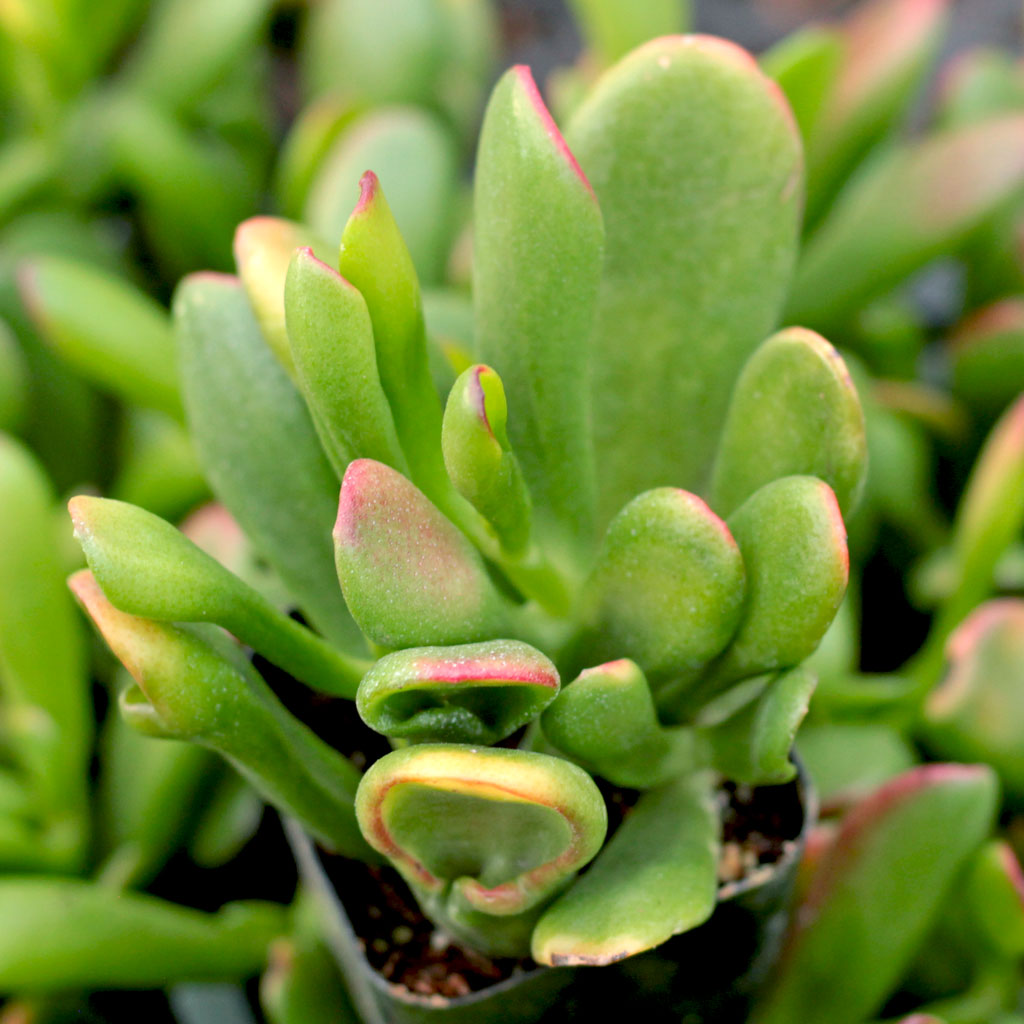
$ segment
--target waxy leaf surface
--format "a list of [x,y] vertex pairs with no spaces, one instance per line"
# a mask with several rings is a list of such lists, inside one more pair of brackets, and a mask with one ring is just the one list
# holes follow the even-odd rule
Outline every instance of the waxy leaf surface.
[[598,965],[613,962],[654,947],[671,937],[701,924],[711,915],[716,902],[719,825],[708,774],[701,773],[646,793],[630,813],[588,872],[545,912],[534,931],[531,954],[538,962],[550,965]]
[[544,527],[559,544],[587,548],[593,531],[594,472],[587,385],[592,333],[602,267],[603,233],[601,214],[592,190],[545,106],[528,68],[516,67],[507,72],[494,89],[482,130],[477,159],[474,196],[474,296],[478,355],[502,376],[511,409],[509,431]]
[[238,279],[217,275],[194,275],[179,286],[175,306],[185,399],[190,429],[211,486],[262,555],[272,565],[315,626],[336,643],[360,644],[332,570],[330,530],[336,511],[337,478],[324,455],[303,400],[265,342]]
[[636,493],[662,484],[696,489],[703,484],[734,380],[747,356],[775,325],[790,276],[798,232],[802,187],[802,158],[799,134],[777,86],[763,75],[747,52],[725,41],[696,35],[658,38],[634,51],[602,76],[567,128],[566,138],[595,191],[604,217],[606,257],[593,350],[593,416],[599,485],[599,522],[605,522]]
[[843,514],[849,514],[856,504],[864,482],[867,455],[864,417],[854,385],[839,353],[817,333],[799,328],[788,328],[764,342],[748,360],[735,386],[714,469],[711,504],[720,515],[728,516],[761,486],[781,477],[795,475],[817,476],[833,488]]

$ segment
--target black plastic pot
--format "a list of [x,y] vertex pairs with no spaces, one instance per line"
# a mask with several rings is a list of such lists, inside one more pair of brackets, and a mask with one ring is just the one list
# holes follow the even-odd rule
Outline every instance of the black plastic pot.
[[493,1021],[503,1024],[549,1024],[588,1017],[622,1014],[654,1024],[743,1024],[750,1002],[777,960],[786,928],[793,881],[807,835],[817,819],[817,800],[803,769],[791,785],[802,810],[801,831],[778,863],[757,869],[741,882],[722,886],[716,911],[703,926],[674,938],[655,949],[605,967],[535,968],[480,991],[454,999],[419,995],[387,981],[365,960],[346,914],[324,870],[317,851],[298,825],[288,822],[287,829],[304,881],[319,897],[329,941],[349,985],[352,998],[366,1024],[474,1024]]

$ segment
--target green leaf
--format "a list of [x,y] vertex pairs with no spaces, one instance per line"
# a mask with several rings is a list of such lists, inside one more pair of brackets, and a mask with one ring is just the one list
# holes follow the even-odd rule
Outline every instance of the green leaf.
[[448,744],[418,746],[392,752],[374,763],[364,776],[357,795],[357,810],[364,835],[373,847],[384,854],[414,888],[428,913],[482,951],[524,956],[537,912],[601,848],[608,820],[603,799],[587,773],[561,758],[506,748],[478,748]]
[[789,758],[797,732],[807,712],[817,681],[816,675],[804,668],[799,667],[782,673],[770,681],[762,693],[735,714],[716,726],[700,730],[710,748],[710,760],[714,768],[729,780],[749,785],[778,785],[789,781],[796,776],[796,767]]
[[968,869],[964,884],[964,896],[972,911],[972,915],[988,943],[1002,955],[1017,960],[1024,952],[1024,878],[1018,858],[1012,847],[1004,840],[990,840],[977,854]]
[[558,131],[527,68],[520,66],[507,71],[492,94],[480,138],[474,188],[474,293],[477,351],[483,361],[495,367],[506,387],[513,414],[509,424],[512,443],[522,461],[524,474],[536,502],[539,526],[550,536],[552,549],[575,547],[587,552],[593,531],[594,469],[587,388],[590,345],[601,274],[603,237],[602,218],[593,191]]
[[286,928],[284,908],[270,903],[229,903],[215,914],[204,913],[146,895],[123,892],[85,881],[51,878],[7,878],[0,881],[0,916],[5,922],[0,934],[0,993],[9,994],[15,991],[56,992],[69,989],[158,988],[171,982],[186,980],[241,980],[255,973],[263,964],[269,943]]
[[946,641],[957,626],[992,590],[996,566],[1006,550],[1019,535],[1024,524],[1024,399],[1023,395],[1007,410],[991,432],[977,458],[957,509],[952,538],[955,567],[955,580],[950,595],[942,605],[927,640],[911,665],[924,694],[941,672]]
[[873,1014],[893,990],[934,920],[958,873],[987,835],[995,814],[998,788],[995,777],[985,766],[935,764],[918,767],[889,782],[848,814],[812,877],[807,895],[794,914],[794,927],[768,993],[752,1015],[752,1024],[857,1024]]
[[387,736],[417,742],[450,742],[492,745],[508,737],[519,728],[538,716],[558,693],[559,677],[554,665],[541,652],[518,640],[497,640],[457,646],[414,648],[388,654],[377,662],[361,681],[356,701],[360,715],[368,726]]
[[686,32],[691,20],[691,3],[687,0],[634,0],[627,4],[611,0],[570,0],[570,7],[583,34],[589,51],[603,65],[614,63],[635,47],[656,37]]
[[864,797],[883,783],[909,769],[918,761],[918,756],[910,742],[891,726],[881,723],[852,721],[840,722],[809,723],[800,731],[797,749],[822,801],[826,803],[836,802],[845,804]]
[[54,256],[38,256],[23,264],[18,272],[21,295],[39,333],[68,364],[98,386],[130,402],[157,409],[181,421],[183,415],[173,334],[167,312],[154,300],[114,274],[85,263]]
[[360,644],[332,570],[330,530],[335,515],[337,479],[322,451],[302,399],[264,341],[238,279],[217,275],[194,275],[179,286],[175,306],[186,405],[191,433],[213,490],[237,520],[260,554],[271,564],[315,626],[340,646]]
[[671,937],[701,924],[711,915],[716,903],[719,824],[707,774],[699,774],[648,792],[630,813],[588,872],[544,913],[533,934],[532,955],[539,963],[553,965],[605,965],[654,947]]
[[16,440],[0,433],[0,613],[0,688],[7,714],[41,718],[40,729],[48,736],[40,742],[35,727],[24,733],[15,730],[11,741],[17,759],[30,778],[41,815],[66,818],[73,827],[84,831],[88,803],[87,786],[93,727],[93,711],[85,638],[65,585],[53,513],[56,501],[50,484],[32,454]]
[[9,431],[16,430],[23,425],[27,415],[27,408],[30,398],[30,388],[29,371],[25,357],[21,351],[15,334],[1,318],[0,320],[0,430]]
[[284,300],[290,348],[301,388],[326,449],[340,475],[354,458],[373,458],[403,472],[406,464],[396,431],[394,418],[379,377],[370,315],[362,295],[338,273],[317,258],[309,248],[299,249],[291,259],[284,288]]
[[235,233],[233,247],[237,271],[267,343],[289,374],[294,378],[294,363],[285,318],[285,283],[288,267],[297,248],[309,248],[321,259],[327,259],[333,248],[317,238],[311,230],[303,225],[277,217],[260,216],[248,219],[239,225]]
[[999,774],[1010,796],[1017,800],[1024,798],[1024,750],[1019,740],[1024,726],[1024,600],[1005,599],[986,602],[969,615],[950,636],[946,650],[948,667],[944,680],[929,694],[924,710],[923,733],[928,748],[941,756],[966,761],[980,760],[990,764]]
[[842,330],[854,314],[870,300],[886,292],[936,256],[956,250],[981,223],[1024,185],[1024,115],[1006,115],[898,147],[874,162],[853,181],[804,248],[785,318],[824,330]]
[[368,664],[342,654],[276,608],[256,590],[244,583],[170,524],[145,510],[109,499],[80,496],[68,503],[76,536],[85,553],[89,566],[108,600],[119,610],[143,618],[177,622],[210,622],[219,625],[306,684],[329,694],[352,697]]
[[271,947],[269,965],[260,982],[260,1004],[270,1024],[361,1024],[360,1018],[353,1007],[331,952],[324,942],[312,937],[299,936],[279,939]]
[[151,736],[192,740],[224,756],[275,806],[298,819],[324,846],[357,857],[367,852],[356,825],[353,800],[360,774],[349,762],[290,715],[236,647],[218,631],[202,631],[200,627],[175,626],[129,615],[110,604],[87,569],[72,575],[69,585],[105,640],[138,684],[121,694],[120,710],[130,724]]
[[976,312],[959,326],[951,338],[948,351],[952,367],[952,389],[956,395],[987,416],[997,416],[1024,390],[1024,298],[1011,297],[992,304]]
[[786,96],[804,140],[812,137],[835,81],[842,55],[842,37],[836,29],[812,25],[789,34],[760,57],[760,64],[765,73],[777,82]]
[[565,138],[595,190],[606,225],[606,257],[593,350],[593,414],[599,485],[599,522],[605,522],[638,491],[669,484],[694,490],[703,485],[734,381],[747,357],[776,324],[795,256],[801,203],[801,145],[792,117],[776,86],[759,71],[749,54],[730,43],[707,37],[685,36],[655,40],[638,49],[602,76],[569,125]]
[[448,474],[458,492],[475,507],[495,532],[503,549],[512,556],[522,553],[530,541],[531,501],[520,465],[507,435],[507,402],[501,378],[489,366],[475,365],[463,372],[453,386],[446,405],[442,427],[442,448]]
[[[394,216],[410,258],[422,280],[431,283],[442,280],[455,223],[458,177],[458,157],[452,136],[434,116],[420,108],[399,108],[371,111],[347,125],[322,161],[309,190],[303,217],[322,237],[334,240],[341,236],[352,209],[351,198],[362,175],[369,167],[387,190]],[[349,270],[342,265],[341,273],[352,281]]]
[[845,530],[835,497],[828,485],[812,477],[796,476],[776,480],[756,492],[727,520],[742,554],[747,576],[746,600],[733,641],[704,677],[687,693],[685,688],[668,688],[659,700],[666,712],[691,715],[712,697],[738,680],[797,665],[814,651],[832,622],[845,593],[850,570]]
[[586,606],[581,614],[587,626],[576,655],[587,665],[622,657],[632,658],[650,676],[655,687],[676,675],[691,676],[725,648],[739,624],[744,595],[744,566],[740,551],[726,525],[696,496],[675,488],[661,488],[641,494],[628,504],[609,525],[593,572],[584,590]]
[[855,387],[839,353],[821,336],[801,328],[788,328],[765,341],[748,360],[736,384],[714,466],[711,489],[711,504],[721,515],[728,516],[760,487],[780,477],[795,475],[817,476],[831,486],[845,515],[855,508],[865,480],[867,455],[864,416]]
[[339,262],[341,274],[362,294],[370,314],[381,382],[392,409],[399,438],[409,464],[412,481],[446,513],[455,495],[445,469],[440,442],[442,415],[439,398],[434,390],[428,367],[425,329],[419,283],[411,258],[376,176],[368,171],[360,180],[361,198],[343,230]]
[[343,480],[334,537],[338,576],[347,601],[359,625],[372,641],[388,648],[465,643],[504,635],[511,621],[512,605],[496,590],[476,549],[411,482],[390,467],[364,458],[350,464]]
[[808,142],[808,223],[814,225],[854,166],[882,138],[899,126],[942,39],[949,0],[875,0],[859,5],[838,27],[842,55],[827,101]]
[[699,762],[695,735],[692,730],[663,728],[660,724],[648,682],[637,665],[626,658],[585,669],[573,682],[563,689],[542,715],[541,724],[545,738],[558,749],[618,786],[628,788],[648,788],[693,769]]

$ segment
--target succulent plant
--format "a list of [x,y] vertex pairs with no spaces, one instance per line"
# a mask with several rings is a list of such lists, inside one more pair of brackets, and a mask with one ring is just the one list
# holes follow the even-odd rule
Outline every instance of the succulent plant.
[[[301,226],[266,218],[243,223],[236,237],[239,277],[197,273],[181,284],[175,302],[186,418],[211,486],[290,594],[286,608],[235,575],[154,514],[115,500],[77,496],[70,511],[90,568],[72,577],[72,590],[136,682],[121,695],[121,714],[146,734],[188,740],[215,750],[330,851],[392,863],[436,925],[479,952],[552,964],[605,964],[652,947],[703,922],[715,910],[720,827],[714,799],[717,778],[768,786],[793,778],[790,748],[815,682],[800,663],[817,647],[842,600],[849,572],[842,514],[856,505],[865,465],[861,405],[840,356],[819,334],[795,326],[774,333],[794,264],[802,198],[802,146],[784,99],[743,50],[712,37],[674,36],[643,45],[602,75],[561,136],[526,68],[512,68],[493,90],[478,148],[474,208],[475,345],[443,404],[433,384],[417,274],[375,174],[365,174],[336,259]],[[363,773],[290,714],[246,654],[249,648],[318,692],[354,702],[363,723],[394,745]],[[609,837],[605,794],[597,782],[640,792],[635,807]]]

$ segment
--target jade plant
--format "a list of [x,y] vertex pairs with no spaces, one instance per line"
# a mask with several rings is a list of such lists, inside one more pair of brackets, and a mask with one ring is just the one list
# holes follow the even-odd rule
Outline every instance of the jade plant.
[[[436,391],[417,275],[376,175],[366,172],[337,250],[301,225],[265,217],[243,223],[235,237],[238,277],[197,273],[180,284],[174,303],[185,416],[209,483],[289,595],[244,581],[155,514],[116,500],[79,495],[69,507],[89,567],[71,577],[71,589],[135,681],[120,696],[121,715],[144,734],[192,741],[219,753],[328,851],[396,868],[436,927],[476,952],[558,965],[603,965],[654,947],[702,923],[715,911],[721,829],[715,793],[722,779],[763,787],[794,779],[790,749],[816,680],[801,664],[817,647],[843,598],[849,570],[843,516],[858,502],[866,448],[861,404],[841,358],[823,337],[799,326],[777,330],[798,246],[804,174],[801,141],[786,100],[743,50],[717,38],[677,35],[648,42],[602,74],[561,135],[526,67],[512,68],[493,89],[477,152],[474,201],[474,350],[448,353],[456,380],[444,398]],[[283,706],[265,666],[273,665],[326,697],[352,702],[361,722],[336,750]],[[375,732],[394,748],[360,770],[351,758]],[[611,831],[606,796],[626,792],[631,809]]]

